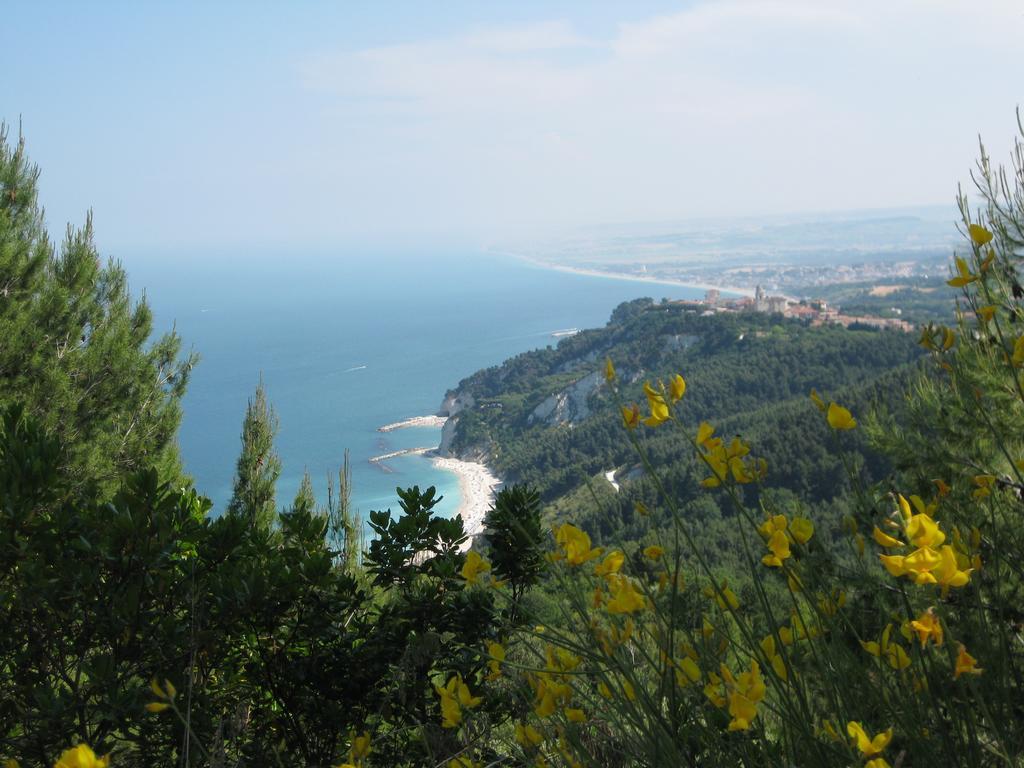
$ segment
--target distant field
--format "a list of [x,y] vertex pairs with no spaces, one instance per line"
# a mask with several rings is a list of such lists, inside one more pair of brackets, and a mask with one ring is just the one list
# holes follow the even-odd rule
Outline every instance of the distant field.
[[814,287],[814,293],[832,304],[839,306],[845,314],[858,315],[873,315],[883,317],[899,317],[911,323],[949,322],[953,319],[955,307],[955,291],[947,286],[944,277],[889,279],[879,285],[871,282],[846,283]]

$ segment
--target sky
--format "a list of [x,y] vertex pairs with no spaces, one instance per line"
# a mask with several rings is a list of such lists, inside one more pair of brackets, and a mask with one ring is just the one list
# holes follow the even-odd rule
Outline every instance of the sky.
[[979,134],[995,159],[1007,158],[1017,127],[1014,109],[1024,101],[1024,4],[1016,0],[709,0],[701,2],[502,1],[352,2],[11,3],[5,7],[0,62],[0,117],[16,135],[20,123],[31,158],[42,167],[41,198],[56,232],[93,209],[98,240],[109,249],[150,249],[486,243],[610,223],[949,204],[975,164]]

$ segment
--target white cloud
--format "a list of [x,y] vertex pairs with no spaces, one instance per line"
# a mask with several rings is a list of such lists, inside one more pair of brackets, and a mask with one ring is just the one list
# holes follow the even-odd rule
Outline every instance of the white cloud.
[[884,1],[727,0],[701,3],[679,13],[626,24],[605,39],[588,38],[564,21],[476,29],[442,39],[312,56],[300,64],[301,80],[320,103],[314,144],[339,143],[331,155],[347,174],[327,182],[330,192],[364,210],[363,222],[403,221],[410,226],[488,231],[535,225],[926,203],[951,199],[974,159],[976,135],[981,131],[1002,149],[1008,142],[1024,79],[1016,48],[1024,27],[1016,2]]

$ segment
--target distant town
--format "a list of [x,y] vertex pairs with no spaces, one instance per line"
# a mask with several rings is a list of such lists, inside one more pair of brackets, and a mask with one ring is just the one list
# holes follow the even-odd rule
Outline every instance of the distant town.
[[949,321],[955,314],[955,297],[947,285],[950,257],[958,247],[952,211],[942,205],[915,209],[842,213],[711,222],[670,222],[658,227],[625,226],[533,243],[522,243],[509,251],[536,264],[586,273],[650,281],[654,292],[659,282],[701,287],[708,291],[703,301],[680,302],[699,312],[755,311],[781,314],[817,324],[829,323],[909,330],[921,323]]
[[709,289],[702,300],[676,300],[669,303],[707,316],[722,312],[738,312],[749,311],[782,315],[786,317],[803,320],[812,325],[837,324],[846,327],[857,325],[908,332],[914,331],[916,326],[900,318],[842,314],[838,307],[832,307],[824,299],[798,300],[780,295],[768,295],[759,284],[753,297],[746,296],[739,298],[722,298],[719,289]]

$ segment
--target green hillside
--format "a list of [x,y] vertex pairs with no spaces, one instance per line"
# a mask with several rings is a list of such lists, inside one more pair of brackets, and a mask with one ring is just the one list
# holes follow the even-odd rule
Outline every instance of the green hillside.
[[[584,522],[594,536],[638,536],[631,512],[636,501],[651,497],[634,449],[622,438],[621,417],[602,374],[606,356],[616,362],[627,400],[643,401],[642,384],[681,372],[689,385],[680,416],[692,429],[703,420],[713,423],[723,435],[739,434],[754,442],[772,469],[764,486],[748,491],[749,502],[766,490],[784,489],[811,503],[832,501],[850,488],[844,470],[831,449],[829,434],[807,397],[812,387],[853,405],[863,414],[884,396],[905,387],[922,351],[912,336],[894,331],[850,330],[837,326],[811,327],[794,320],[753,312],[702,316],[677,304],[639,300],[618,306],[605,328],[585,331],[550,348],[523,354],[466,378],[448,398],[468,406],[456,412],[450,450],[466,457],[484,456],[508,482],[525,482],[538,488],[549,507]],[[704,469],[694,461],[684,430],[659,430],[643,437],[653,461],[685,504],[703,498],[702,514],[708,515],[708,501],[697,485]],[[866,449],[859,441],[866,481],[881,478],[888,466],[881,456]],[[610,471],[621,489],[617,494],[605,475]]]

